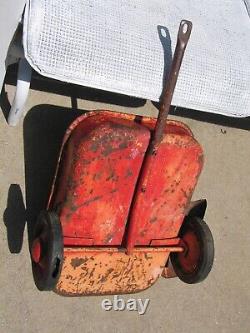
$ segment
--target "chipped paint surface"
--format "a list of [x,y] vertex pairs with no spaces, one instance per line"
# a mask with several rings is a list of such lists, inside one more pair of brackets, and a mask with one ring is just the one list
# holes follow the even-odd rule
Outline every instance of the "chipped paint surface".
[[114,113],[104,114],[97,114],[90,117],[85,117],[83,122],[78,122],[78,126],[74,128],[65,145],[63,154],[58,173],[58,178],[51,207],[59,207],[58,211],[60,220],[62,224],[65,245],[90,245],[91,238],[91,245],[120,245],[123,237],[129,210],[139,172],[150,137],[150,133],[148,129],[121,117],[117,117]]
[[132,293],[143,290],[151,286],[161,275],[169,255],[168,248],[158,248],[135,249],[132,255],[128,255],[123,251],[113,248],[64,248],[64,261],[61,275],[56,287],[55,292],[64,295],[72,296],[89,295],[115,294]]
[[[60,217],[64,230],[64,245],[84,246],[89,245],[121,245],[124,233],[131,202],[139,172],[149,140],[149,133],[146,128],[153,130],[156,120],[151,118],[145,117],[140,118],[140,125],[136,124],[134,115],[123,114],[106,111],[88,113],[78,118],[69,128],[65,136],[59,160],[59,164],[48,205],[49,208],[60,207]],[[165,137],[159,148],[156,156],[152,156],[143,175],[143,180],[136,190],[133,207],[130,216],[129,226],[130,244],[139,245],[150,245],[152,241],[159,240],[158,245],[165,245],[163,240],[177,236],[203,163],[203,155],[200,145],[196,142],[190,129],[182,123],[170,119],[167,123]]]
[[148,155],[145,160],[144,165],[136,191],[135,197],[131,211],[128,232],[127,248],[131,249],[135,246],[152,244],[152,240],[159,240],[157,245],[164,245],[164,243],[160,244],[161,240],[177,237],[188,207],[201,170],[203,165],[203,152],[201,147],[189,132],[181,132],[182,128],[177,131],[174,128],[171,133],[171,126],[168,125],[166,133],[157,150],[157,155]]
[[[144,117],[140,118],[140,124],[134,121],[136,116],[103,111],[91,112],[76,119],[67,130],[60,153],[58,164],[47,208],[57,210],[63,228],[64,244],[64,262],[60,278],[55,291],[63,295],[87,295],[131,293],[145,289],[152,285],[162,273],[169,256],[170,251],[179,252],[183,250],[179,242],[178,234],[186,212],[203,163],[203,152],[187,126],[177,121],[168,121],[164,138],[157,150],[157,154],[146,160],[147,167],[140,173],[150,138],[150,131],[155,127],[155,119]],[[134,249],[128,253],[120,248],[126,235],[128,249]]]

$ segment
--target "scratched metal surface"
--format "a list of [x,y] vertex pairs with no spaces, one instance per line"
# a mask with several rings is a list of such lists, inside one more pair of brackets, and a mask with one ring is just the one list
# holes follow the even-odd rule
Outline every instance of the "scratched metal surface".
[[170,238],[177,237],[180,227],[182,223],[203,165],[203,151],[199,144],[188,131],[183,129],[178,123],[174,124],[170,123],[167,127],[165,136],[158,149],[156,155],[151,155],[149,160],[147,160],[147,165],[143,170],[142,176],[136,190],[134,204],[131,210],[129,234],[128,235],[130,246],[137,245],[147,245],[151,244],[152,240],[162,240]]
[[121,114],[107,113],[97,114],[83,119],[74,129],[65,145],[62,159],[58,174],[58,179],[55,191],[55,198],[51,208],[58,208],[59,217],[62,224],[65,245],[121,245],[133,194],[145,151],[148,145],[150,134],[148,129],[126,119]]
[[134,251],[132,255],[128,256],[124,251],[119,251],[114,248],[108,248],[103,251],[103,249],[85,248],[78,249],[76,248],[64,248],[64,260],[62,272],[55,290],[58,294],[70,296],[91,295],[115,294],[134,293],[145,289],[151,286],[160,276],[167,260],[169,254],[168,250],[163,248],[159,249],[138,249]]

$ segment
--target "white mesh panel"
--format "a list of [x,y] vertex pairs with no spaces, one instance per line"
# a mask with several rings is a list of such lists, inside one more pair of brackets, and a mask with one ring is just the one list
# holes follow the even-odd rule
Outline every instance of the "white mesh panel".
[[[69,82],[153,100],[158,100],[161,93],[164,65],[164,52],[157,27],[164,26],[168,28],[172,42],[172,51],[174,50],[179,23],[184,18],[193,21],[193,29],[187,49],[173,101],[174,105],[227,115],[240,116],[250,115],[250,20],[243,0],[177,0],[122,0],[30,0],[27,7],[24,25],[24,45],[26,57],[35,70],[46,76]],[[166,68],[169,66],[169,49],[165,49]]]

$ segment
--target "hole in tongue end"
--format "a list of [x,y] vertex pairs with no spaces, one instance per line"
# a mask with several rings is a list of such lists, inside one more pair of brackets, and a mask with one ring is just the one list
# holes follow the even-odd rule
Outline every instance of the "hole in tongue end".
[[166,30],[162,28],[161,28],[160,32],[161,32],[162,37],[166,38],[167,36]]
[[188,30],[188,27],[187,23],[184,23],[182,27],[182,31],[185,35],[186,34]]

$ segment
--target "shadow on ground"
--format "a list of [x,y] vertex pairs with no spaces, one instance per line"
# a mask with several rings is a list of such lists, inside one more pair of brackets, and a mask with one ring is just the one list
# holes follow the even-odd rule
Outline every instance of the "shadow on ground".
[[225,116],[217,114],[210,113],[194,110],[182,108],[172,108],[171,114],[176,116],[188,118],[196,120],[207,123],[215,124],[217,125],[246,130],[250,131],[250,117],[242,118],[238,118]]
[[11,253],[19,253],[22,247],[23,233],[26,221],[27,222],[29,241],[31,238],[34,225],[39,212],[46,207],[47,202],[61,144],[65,132],[70,123],[77,117],[84,113],[76,110],[48,105],[41,105],[33,108],[28,112],[24,120],[23,130],[24,150],[25,172],[26,204],[26,211],[20,187],[16,184],[11,184],[9,190],[7,203],[7,207],[4,213],[4,222],[7,229],[9,249]]
[[29,239],[32,234],[33,227],[37,216],[42,209],[45,209],[56,166],[62,140],[66,130],[72,121],[84,112],[73,110],[67,108],[57,107],[49,105],[41,105],[35,107],[30,110],[25,118],[23,128],[24,148],[25,170],[26,200],[26,214],[28,226]]
[[4,212],[3,218],[7,231],[7,236],[9,249],[11,253],[18,253],[22,250],[23,238],[24,229],[26,221],[26,212],[21,189],[18,184],[11,184],[9,189],[8,194],[7,206]]

